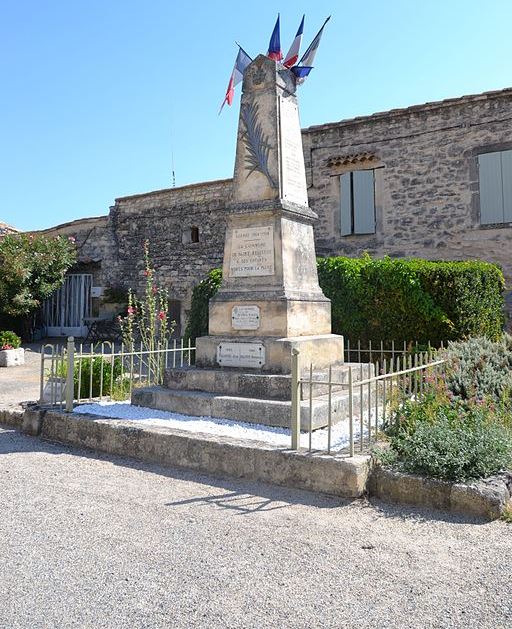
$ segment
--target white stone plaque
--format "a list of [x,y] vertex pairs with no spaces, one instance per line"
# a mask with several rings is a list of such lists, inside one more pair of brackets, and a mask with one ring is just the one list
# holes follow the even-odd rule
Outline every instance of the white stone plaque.
[[259,343],[248,343],[222,342],[217,347],[217,361],[220,366],[233,367],[262,368],[265,362],[265,348],[263,344]]
[[255,305],[241,305],[232,307],[232,328],[236,330],[257,330],[260,325],[260,308]]
[[282,198],[294,203],[302,205],[308,205],[306,180],[300,124],[297,105],[289,98],[280,96],[280,137],[282,180]]
[[229,277],[269,276],[274,274],[274,251],[273,226],[269,226],[249,227],[246,228],[234,229],[232,235],[231,252],[229,264]]

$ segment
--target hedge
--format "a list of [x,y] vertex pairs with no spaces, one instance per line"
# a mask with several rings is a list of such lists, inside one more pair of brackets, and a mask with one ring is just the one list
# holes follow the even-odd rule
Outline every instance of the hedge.
[[[416,340],[420,343],[439,345],[441,341],[460,339],[472,336],[484,336],[494,340],[501,336],[504,321],[503,294],[505,283],[501,269],[497,265],[479,261],[430,261],[419,259],[372,258],[366,254],[359,258],[334,257],[317,259],[320,286],[332,303],[332,330],[353,341],[359,339],[364,342]],[[217,292],[222,280],[221,270],[215,269],[193,290],[192,305],[186,336],[193,341],[197,337],[208,333],[208,300]]]

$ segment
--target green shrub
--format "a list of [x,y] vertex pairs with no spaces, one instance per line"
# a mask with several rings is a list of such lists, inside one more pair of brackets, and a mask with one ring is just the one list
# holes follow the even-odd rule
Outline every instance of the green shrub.
[[443,262],[414,259],[375,259],[366,255],[355,259],[339,257],[318,259],[320,286],[332,302],[332,317],[333,331],[344,335],[350,339],[377,342],[381,340],[417,340],[421,343],[431,342],[438,346],[442,340],[458,339],[468,336],[485,336],[495,340],[501,335],[503,323],[503,300],[504,280],[501,270],[495,265],[483,262]]
[[494,342],[486,338],[474,338],[461,342],[452,342],[444,353],[449,362],[450,366],[446,374],[446,384],[450,391],[456,396],[466,400],[474,398],[481,400],[489,397],[497,403],[506,403],[512,396],[512,336],[505,334],[500,340]]
[[[92,359],[85,358],[80,361],[75,361],[73,373],[74,387],[74,397],[77,398],[80,392],[80,399],[91,397],[99,397],[102,395],[109,395],[111,390],[118,390],[120,386],[125,387],[124,383],[120,384],[122,371],[122,364],[119,358],[110,359],[98,356]],[[64,362],[60,370],[60,375],[65,378],[67,373],[67,366]],[[92,387],[91,384],[91,365],[92,367]]]
[[19,348],[21,345],[21,339],[18,335],[11,331],[0,331],[0,348],[5,347],[15,349]]
[[[391,341],[416,340],[422,344],[431,343],[438,346],[441,341],[454,340],[470,336],[483,336],[495,340],[501,336],[503,323],[503,303],[504,277],[498,266],[480,261],[450,262],[429,261],[417,259],[375,259],[365,255],[359,258],[334,257],[317,259],[320,286],[332,303],[332,328],[334,333],[343,334],[347,339],[377,342],[384,340]],[[221,284],[222,272],[216,268],[194,289],[190,317],[185,335],[192,340],[208,333],[208,300],[214,296]]]
[[405,471],[450,481],[462,481],[490,476],[512,465],[512,432],[494,413],[491,407],[484,404],[467,405],[459,402],[435,404],[432,397],[421,402],[408,402],[403,405],[398,414],[397,422],[390,431],[390,446],[391,452],[383,457],[384,462],[390,463]]
[[188,323],[184,335],[186,340],[190,339],[192,345],[194,344],[197,337],[207,335],[208,333],[208,305],[209,301],[217,292],[220,287],[222,280],[222,269],[213,269],[204,280],[201,281],[193,290],[191,308]]

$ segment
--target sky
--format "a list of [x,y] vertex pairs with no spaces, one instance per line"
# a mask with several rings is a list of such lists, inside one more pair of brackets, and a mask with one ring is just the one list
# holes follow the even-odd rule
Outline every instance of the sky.
[[176,185],[232,177],[240,92],[239,85],[233,105],[218,115],[236,55],[238,41],[252,57],[266,52],[278,10],[281,16],[281,45],[286,53],[302,16],[306,14],[303,51],[328,15],[333,15],[326,27],[312,73],[298,91],[302,127],[428,102],[512,86],[512,4],[511,0],[432,0],[423,3],[412,0],[267,1],[161,0],[0,0],[0,220],[23,230],[40,229],[80,218],[107,214],[116,197],[171,187],[173,164]]

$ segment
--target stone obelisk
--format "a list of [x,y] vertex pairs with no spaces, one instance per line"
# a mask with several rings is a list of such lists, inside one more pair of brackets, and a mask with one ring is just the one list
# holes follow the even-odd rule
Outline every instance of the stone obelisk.
[[343,362],[343,337],[331,334],[331,304],[319,287],[312,225],[317,216],[308,206],[307,189],[294,74],[279,64],[260,54],[247,68],[244,75],[237,142],[232,199],[227,208],[228,216],[224,253],[222,286],[209,305],[209,335],[196,340],[196,367],[225,368],[286,374],[290,372],[292,348],[299,349],[304,364],[319,368]]

